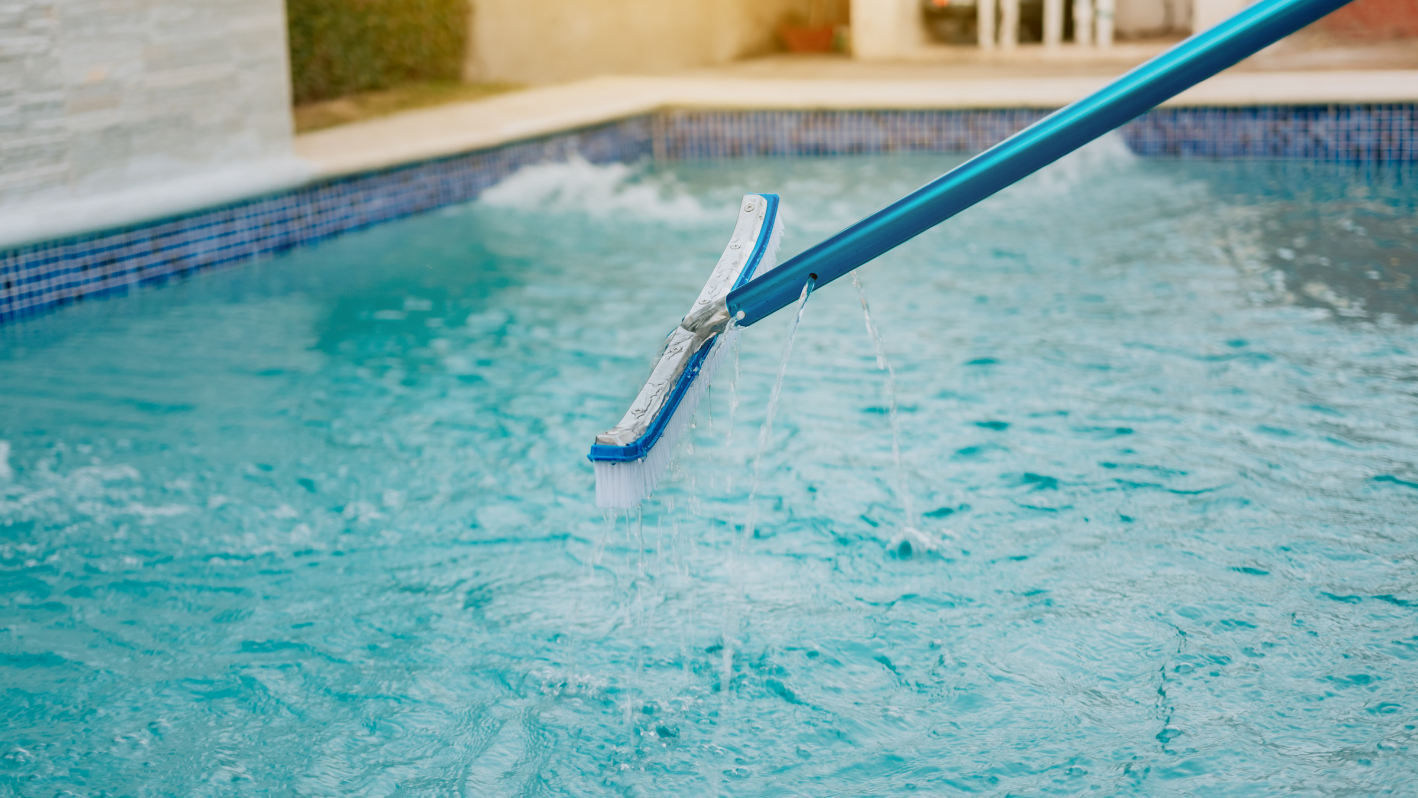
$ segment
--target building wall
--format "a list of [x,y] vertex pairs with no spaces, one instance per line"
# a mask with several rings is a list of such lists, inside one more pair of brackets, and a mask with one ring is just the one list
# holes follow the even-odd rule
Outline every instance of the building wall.
[[[1418,38],[1418,0],[1354,0],[1315,23],[1310,30],[1352,42],[1370,42],[1397,39]],[[1194,28],[1198,31],[1211,27],[1246,7],[1255,0],[1194,0],[1197,10]]]
[[1406,38],[1418,38],[1418,0],[1357,0],[1331,14],[1317,25],[1320,29],[1340,37],[1367,41]]
[[120,193],[209,172],[290,158],[292,130],[283,0],[11,0],[0,5],[0,215],[16,218],[6,207]]
[[860,60],[892,60],[919,47],[927,41],[920,0],[851,0],[851,47],[853,56]]
[[1124,38],[1136,38],[1183,34],[1190,32],[1191,26],[1192,5],[1191,0],[1116,0],[1115,23],[1117,35]]
[[834,5],[812,0],[600,0],[588,5],[584,0],[472,0],[466,77],[471,80],[537,84],[571,80],[596,74],[656,73],[709,65],[773,50],[776,25],[793,16],[806,18],[816,5]]

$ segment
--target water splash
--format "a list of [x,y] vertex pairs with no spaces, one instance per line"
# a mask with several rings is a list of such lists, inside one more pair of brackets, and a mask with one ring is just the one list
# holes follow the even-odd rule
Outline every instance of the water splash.
[[523,168],[483,192],[478,201],[487,205],[524,210],[547,210],[586,214],[601,217],[628,212],[634,217],[666,221],[694,222],[706,220],[715,216],[670,176],[646,174],[644,169],[621,163],[593,164],[574,154],[566,162],[537,164]]
[[1068,193],[1085,181],[1097,181],[1134,167],[1141,160],[1127,144],[1121,133],[1113,131],[1048,165],[1020,183],[1022,193],[1051,197]]
[[744,540],[752,538],[756,521],[756,495],[760,485],[762,460],[770,438],[785,375],[796,333],[802,318],[803,310],[815,284],[815,276],[806,281],[800,295],[795,312],[788,329],[774,384],[770,394],[765,420],[760,430],[752,471],[752,480],[748,500],[749,513],[744,528]]

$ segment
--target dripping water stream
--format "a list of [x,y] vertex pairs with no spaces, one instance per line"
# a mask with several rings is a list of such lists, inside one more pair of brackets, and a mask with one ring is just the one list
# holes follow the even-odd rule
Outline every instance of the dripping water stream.
[[886,373],[885,389],[888,401],[888,413],[896,489],[904,514],[902,534],[920,538],[920,534],[916,528],[916,517],[901,454],[897,385],[894,369],[886,355],[881,335],[873,319],[863,284],[858,273],[854,269],[851,280],[858,291],[866,329],[873,343],[878,369]]
[[[734,674],[734,656],[745,629],[748,601],[733,549],[728,552],[728,569],[732,580],[737,583],[739,602],[737,607],[726,607],[722,615],[720,648],[718,652],[719,716],[722,725],[716,729],[713,745],[726,753],[730,747],[723,731],[734,726],[734,711],[731,700]],[[793,316],[789,324],[772,389],[770,393],[765,419],[760,429],[753,464],[748,504],[748,513],[740,542],[742,549],[753,536],[756,519],[756,496],[760,485],[763,457],[770,439],[783,384],[795,337],[801,321],[805,305],[815,285],[815,275],[804,284]],[[738,348],[734,346],[734,380],[732,384],[729,435],[732,441],[732,419],[738,403],[736,387],[739,375]]]
[[760,428],[756,450],[753,462],[752,478],[748,500],[748,516],[744,528],[744,541],[753,537],[756,520],[756,495],[760,485],[762,460],[772,433],[772,429],[782,388],[796,333],[801,321],[805,305],[811,295],[815,282],[815,274],[803,286],[794,315],[789,325],[774,384],[769,397],[765,420]]
[[[734,423],[739,403],[737,393],[737,386],[740,375],[740,360],[738,336],[734,334],[732,347],[733,363],[733,374],[730,384],[730,406],[726,441],[726,445],[732,446],[733,441]],[[735,321],[730,319],[726,334],[735,332],[736,328]]]

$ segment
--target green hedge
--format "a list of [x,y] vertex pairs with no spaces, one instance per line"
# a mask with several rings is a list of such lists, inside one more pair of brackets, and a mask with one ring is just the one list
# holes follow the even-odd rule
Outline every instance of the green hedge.
[[286,0],[294,100],[298,104],[424,80],[457,80],[460,76],[467,26],[468,0]]

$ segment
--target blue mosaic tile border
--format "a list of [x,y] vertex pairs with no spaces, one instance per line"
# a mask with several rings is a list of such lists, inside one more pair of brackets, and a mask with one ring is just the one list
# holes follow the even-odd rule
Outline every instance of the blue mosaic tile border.
[[1230,158],[1297,158],[1324,162],[1389,163],[1418,161],[1418,105],[1408,104],[1352,106],[1304,106],[1244,108],[1162,108],[1149,113],[1125,125],[1122,132],[1131,149],[1143,156]]
[[[181,276],[195,271],[270,255],[359,228],[476,198],[485,189],[525,165],[565,160],[574,153],[593,163],[632,161],[648,157],[665,160],[782,156],[815,156],[908,151],[979,152],[1048,114],[1042,109],[878,111],[671,111],[387,170],[326,181],[291,191],[133,227],[42,243],[0,253],[0,324],[67,304]],[[1418,161],[1418,104],[1383,105],[1157,109],[1127,124],[1120,131],[1131,149],[1144,156],[1223,158],[1289,158],[1374,164]]]
[[[1032,109],[995,110],[881,111],[671,111],[654,117],[654,156],[670,160],[736,157],[815,156],[914,151],[976,153],[1048,115],[1049,111]],[[1286,158],[1365,163],[1418,161],[1418,104],[1256,107],[1244,108],[1166,108],[1154,110],[1121,127],[1127,145],[1140,155],[1219,158]]]
[[654,151],[657,159],[674,160],[753,157],[820,156],[917,151],[940,152],[979,152],[1048,115],[1049,111],[1034,109],[1002,109],[998,110],[853,111],[671,111],[654,117]]
[[272,255],[345,232],[476,198],[483,190],[526,165],[567,159],[573,153],[593,163],[633,161],[651,156],[650,118],[640,117],[601,126],[387,170],[325,181],[295,190],[142,225],[32,245],[0,253],[0,324],[62,305],[129,290],[138,285],[161,282],[196,271]]

